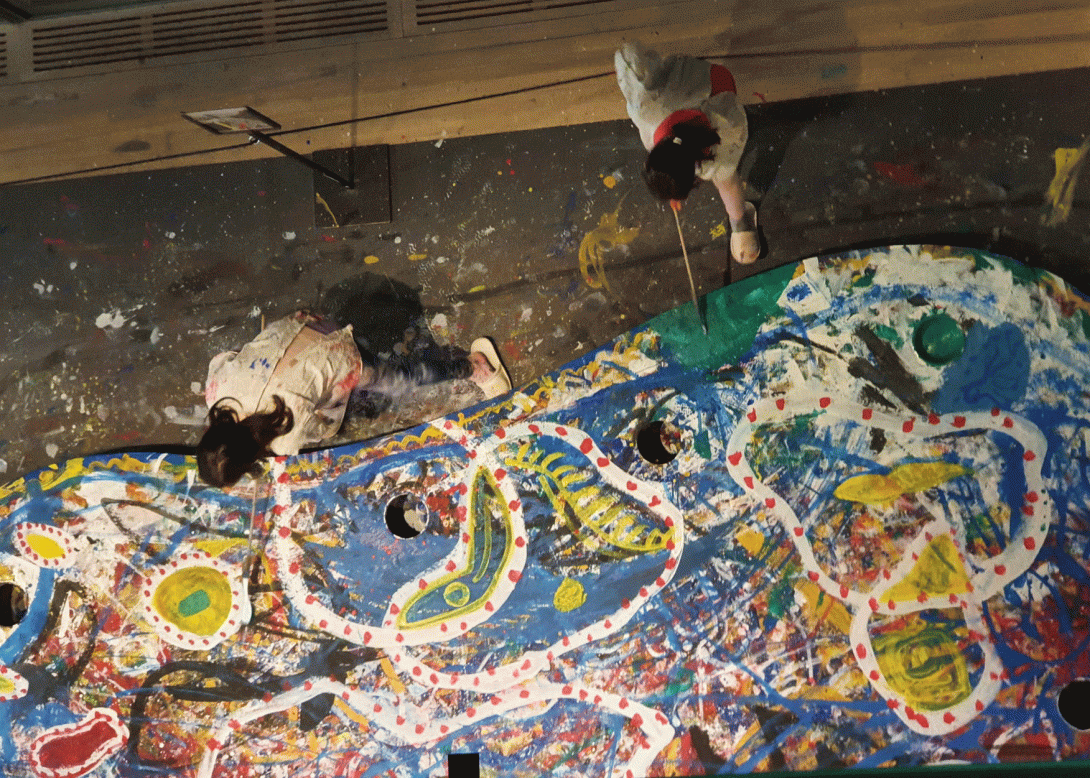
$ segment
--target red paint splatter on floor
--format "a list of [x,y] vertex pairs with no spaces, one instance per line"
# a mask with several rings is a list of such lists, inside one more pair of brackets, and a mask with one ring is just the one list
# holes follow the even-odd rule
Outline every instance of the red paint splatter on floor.
[[915,170],[911,165],[882,162],[873,162],[873,166],[878,173],[887,178],[895,182],[904,186],[915,187],[920,187],[925,186],[927,182],[917,174]]

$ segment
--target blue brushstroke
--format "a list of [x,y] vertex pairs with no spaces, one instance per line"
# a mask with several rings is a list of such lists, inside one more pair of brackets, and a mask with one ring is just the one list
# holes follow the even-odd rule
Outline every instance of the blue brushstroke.
[[38,577],[33,598],[23,619],[12,631],[0,647],[0,663],[11,666],[30,643],[39,635],[47,620],[56,574],[52,569],[42,568]]
[[980,324],[975,325],[967,332],[964,351],[960,358],[944,370],[943,382],[932,403],[935,412],[946,413],[997,408],[1010,409],[1025,396],[1029,380],[1029,353],[1022,330],[1013,323],[1005,323],[993,328]]

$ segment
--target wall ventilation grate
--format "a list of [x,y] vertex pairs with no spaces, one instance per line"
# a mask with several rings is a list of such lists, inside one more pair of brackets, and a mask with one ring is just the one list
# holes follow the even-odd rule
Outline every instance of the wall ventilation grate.
[[530,0],[422,0],[416,3],[416,23],[420,26],[486,19],[522,13],[531,13],[534,9],[534,3]]
[[107,20],[35,26],[32,36],[33,70],[37,72],[109,63],[140,58],[143,54],[141,19],[137,16],[117,16]]
[[261,2],[239,2],[231,7],[217,7],[151,14],[148,22],[150,38],[146,57],[158,57],[214,51],[261,45],[265,42],[263,27]]
[[354,1],[322,0],[276,0],[273,11],[274,37],[276,43],[290,42],[385,32],[389,29],[386,0],[358,0]]
[[387,0],[243,0],[177,8],[159,5],[155,11],[79,17],[61,17],[34,23],[31,38],[33,72],[38,73],[199,54],[215,54],[262,46],[388,32]]
[[605,13],[622,14],[632,7],[653,3],[655,0],[408,0],[411,4],[406,20],[407,28],[426,32],[448,30],[490,27],[520,23],[531,23],[566,17]]
[[252,55],[277,54],[295,49],[514,25],[533,25],[561,18],[592,17],[622,19],[632,9],[681,0],[169,0],[116,10],[38,17],[10,27],[0,26],[0,80],[22,82],[127,70],[147,65],[169,66]]

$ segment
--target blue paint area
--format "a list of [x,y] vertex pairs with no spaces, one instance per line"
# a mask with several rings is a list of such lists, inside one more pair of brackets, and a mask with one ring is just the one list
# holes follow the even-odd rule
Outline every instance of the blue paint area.
[[37,638],[47,620],[56,574],[50,569],[41,569],[38,578],[33,598],[23,619],[12,631],[0,647],[0,662],[10,667],[21,655],[25,648]]
[[797,284],[789,287],[786,292],[787,299],[793,302],[799,302],[808,298],[813,293],[808,284]]
[[40,497],[33,501],[26,503],[19,512],[18,516],[13,515],[11,523],[20,522],[31,522],[51,525],[53,516],[60,509],[60,500],[54,495],[48,494],[40,494],[39,483],[35,480],[30,485],[31,489],[39,493]]
[[52,727],[76,722],[80,717],[72,712],[63,701],[47,701],[38,703],[27,698],[0,704],[0,756],[9,761],[19,759],[18,745],[12,738],[11,723],[17,721],[20,727],[31,727],[45,729]]
[[[27,647],[37,639],[47,621],[56,575],[50,570],[40,570],[34,596],[23,619],[11,632],[0,646],[0,663],[9,667],[16,666],[17,671],[23,668],[16,664]],[[68,722],[64,714],[72,715],[62,706],[52,706],[53,710],[31,706],[26,698],[0,703],[0,757],[9,762],[17,756],[17,747],[11,735],[13,721],[18,720],[21,726],[32,726],[36,724],[51,725]],[[32,680],[35,675],[27,672]]]
[[943,384],[933,400],[933,408],[940,413],[997,408],[1010,409],[1025,396],[1029,379],[1029,353],[1022,330],[1011,322],[993,327],[976,324],[967,333],[963,355],[943,371]]
[[[393,482],[385,489],[374,489],[374,483],[383,484],[384,475],[415,464],[420,457],[404,451],[367,464],[337,479],[331,484],[302,495],[314,500],[318,515],[326,516],[346,542],[338,545],[315,544],[307,547],[308,552],[325,568],[346,584],[325,587],[319,593],[335,611],[349,619],[363,623],[379,623],[390,599],[409,577],[419,576],[437,565],[450,554],[457,542],[457,534],[443,528],[431,511],[424,532],[414,538],[397,538],[386,526],[385,511],[389,501],[401,494],[413,494],[412,483],[400,488]],[[448,455],[461,454],[461,447],[451,444],[434,449],[430,462],[437,465]],[[392,566],[400,571],[398,575],[375,575],[374,570]]]

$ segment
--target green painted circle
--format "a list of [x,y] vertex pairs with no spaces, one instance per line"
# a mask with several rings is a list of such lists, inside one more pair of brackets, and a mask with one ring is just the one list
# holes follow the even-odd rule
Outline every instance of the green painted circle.
[[918,355],[927,363],[936,366],[946,365],[958,358],[964,350],[965,335],[957,321],[945,313],[938,313],[926,317],[917,324],[913,337],[913,345]]
[[464,583],[458,582],[453,582],[446,587],[444,591],[444,599],[449,606],[456,608],[462,607],[468,603],[470,598],[470,590]]

